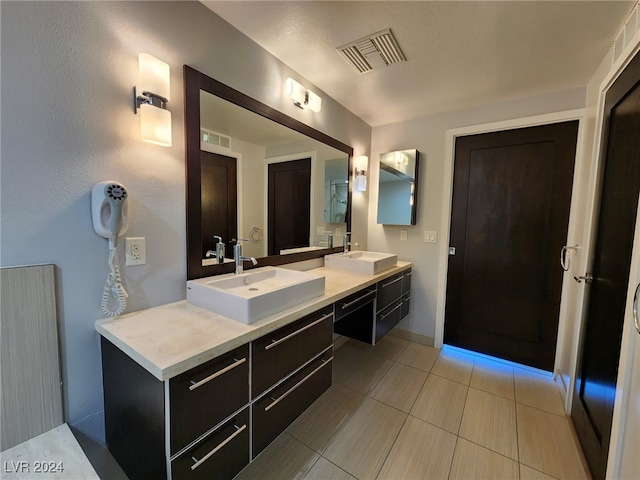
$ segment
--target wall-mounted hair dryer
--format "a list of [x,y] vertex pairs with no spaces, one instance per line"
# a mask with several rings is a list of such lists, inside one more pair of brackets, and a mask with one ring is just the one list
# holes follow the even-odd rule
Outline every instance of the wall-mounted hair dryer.
[[110,249],[117,247],[117,238],[126,232],[128,225],[128,215],[127,190],[121,183],[113,181],[103,181],[96,184],[92,190],[92,211],[93,225],[97,234],[110,240]]
[[[104,314],[108,316],[116,316],[121,314],[125,311],[127,293],[122,284],[118,265],[116,260],[117,240],[128,228],[128,217],[127,190],[121,183],[114,181],[101,181],[92,188],[91,203],[93,226],[97,234],[109,240],[109,252],[108,264],[110,269],[103,294],[101,307]],[[110,309],[108,305],[110,294],[117,301],[117,310]]]

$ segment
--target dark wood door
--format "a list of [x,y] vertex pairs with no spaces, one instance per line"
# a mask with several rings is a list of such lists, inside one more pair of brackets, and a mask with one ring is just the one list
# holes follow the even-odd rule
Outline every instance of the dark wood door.
[[282,249],[309,246],[310,232],[310,207],[311,169],[311,158],[270,164],[268,168],[268,255],[278,255]]
[[444,339],[445,343],[484,353],[547,370],[553,370],[563,270],[559,266],[559,253],[566,242],[574,164],[578,121],[456,138],[450,246],[456,250],[449,255]]
[[571,414],[579,438],[593,477],[599,480],[605,476],[611,430],[628,283],[629,279],[640,181],[640,54],[634,60],[607,92],[605,104],[605,140],[603,149],[604,175],[595,250],[592,271],[593,281],[588,286],[588,306],[585,331]]
[[210,250],[215,252],[217,240],[213,240],[214,235],[222,237],[226,247],[225,255],[229,258],[233,257],[232,239],[237,238],[237,167],[235,158],[208,152],[201,150],[201,196],[202,258],[205,258],[206,252]]

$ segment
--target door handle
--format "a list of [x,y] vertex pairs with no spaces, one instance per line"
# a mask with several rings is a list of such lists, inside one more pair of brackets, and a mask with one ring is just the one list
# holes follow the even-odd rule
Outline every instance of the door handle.
[[588,284],[592,283],[593,279],[593,275],[588,273],[583,276],[574,276],[574,280],[578,283],[582,283],[583,280],[586,284]]
[[571,260],[569,250],[572,250],[576,252],[580,252],[582,246],[578,245],[570,246],[566,245],[562,247],[560,257],[560,262],[561,266],[564,271],[568,271],[570,267]]
[[633,302],[633,318],[635,327],[639,334],[640,334],[640,322],[638,318],[638,297],[640,293],[640,284],[637,285],[635,292]]

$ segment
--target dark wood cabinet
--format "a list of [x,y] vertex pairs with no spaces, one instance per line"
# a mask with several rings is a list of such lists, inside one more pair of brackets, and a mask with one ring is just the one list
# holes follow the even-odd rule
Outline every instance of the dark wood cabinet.
[[332,378],[332,371],[333,347],[329,346],[323,353],[287,379],[274,387],[268,392],[252,403],[253,438],[252,449],[254,458],[282,432],[327,389],[331,386]]
[[202,441],[192,446],[171,462],[172,479],[202,480],[221,479],[230,479],[237,475],[249,462],[249,451],[248,447],[250,431],[249,424],[249,409],[248,407],[229,419],[217,428]]
[[193,368],[168,380],[160,381],[121,350],[103,337],[102,350],[107,446],[130,479],[232,479],[251,461],[250,446],[253,441],[253,458],[261,451],[332,384],[332,370],[333,304],[299,320]]
[[252,398],[255,398],[279,381],[319,354],[332,344],[333,308],[329,306],[260,338],[252,343]]
[[170,452],[172,456],[215,426],[220,422],[249,402],[249,348],[247,344],[188,371],[169,380],[169,404],[171,408],[169,437],[171,446]]
[[341,335],[374,345],[406,316],[410,310],[411,269],[407,268],[386,278],[371,286],[363,289],[339,301],[334,304],[336,321],[334,325],[334,332]]

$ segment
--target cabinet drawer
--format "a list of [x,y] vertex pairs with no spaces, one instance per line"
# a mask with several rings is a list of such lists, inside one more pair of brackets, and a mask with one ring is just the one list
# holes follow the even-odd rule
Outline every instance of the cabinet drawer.
[[335,303],[335,321],[339,320],[346,315],[356,310],[376,298],[376,285],[366,288],[344,298]]
[[399,298],[385,309],[377,314],[376,319],[376,330],[375,337],[376,343],[396,325],[398,324],[401,318],[402,300]]
[[180,375],[169,381],[170,399],[170,436],[171,454],[176,453],[230,415],[249,402],[249,350],[247,344]]
[[401,290],[403,295],[404,295],[410,292],[411,287],[412,271],[411,269],[408,269],[401,272],[403,275],[402,282],[402,286]]
[[249,463],[249,409],[248,407],[237,415],[226,422],[198,443],[171,462],[172,480],[209,480],[213,479],[220,480],[231,479]]
[[327,351],[300,371],[252,404],[253,440],[253,454],[254,458],[327,389],[331,386],[333,351],[330,347]]
[[333,335],[333,307],[329,306],[260,338],[252,343],[252,399],[256,397],[282,379],[313,358],[332,344]]
[[402,293],[402,287],[403,273],[401,272],[378,282],[377,287],[377,306],[376,310],[379,312],[389,306],[393,302],[400,298]]
[[401,317],[402,318],[406,317],[409,313],[410,312],[411,294],[409,293],[405,293],[402,298]]

